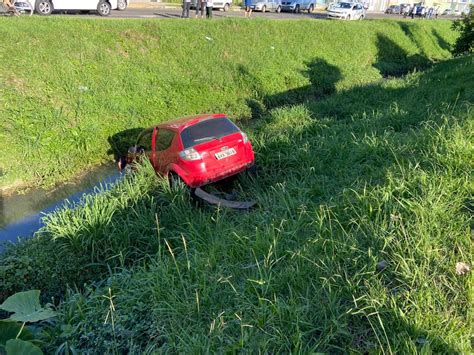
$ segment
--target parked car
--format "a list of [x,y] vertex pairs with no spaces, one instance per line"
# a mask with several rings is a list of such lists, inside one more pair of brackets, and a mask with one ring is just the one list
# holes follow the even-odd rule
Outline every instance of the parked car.
[[264,12],[269,11],[273,11],[277,13],[280,13],[282,8],[281,4],[281,0],[258,0],[254,2],[253,2],[251,6],[251,8],[255,11],[259,11]]
[[[232,0],[214,0],[213,5],[213,9],[221,9],[226,12],[229,10],[232,5]],[[191,4],[190,7],[194,9],[196,8],[197,0],[191,0]]]
[[391,5],[385,10],[385,14],[400,14],[401,11],[400,6],[401,5]]
[[130,3],[130,0],[118,0],[118,3],[117,10],[123,11],[126,10],[126,9]]
[[306,11],[311,14],[314,10],[316,5],[316,0],[283,0],[281,4],[282,4],[282,8],[281,6],[282,11],[288,11],[292,12],[299,13],[302,11]]
[[104,16],[110,15],[111,11],[118,8],[117,0],[30,0],[31,3],[37,13],[41,15],[50,15],[54,11],[72,10],[85,11],[97,11],[99,15]]
[[469,7],[468,9],[464,11],[449,9],[445,9],[442,13],[442,15],[447,16],[460,16],[465,13],[465,14],[469,14]]
[[31,16],[33,14],[34,10],[33,6],[28,1],[24,0],[17,0],[13,2],[13,5],[18,12],[22,14],[26,14]]
[[125,162],[118,166],[123,169],[125,164],[130,164],[140,156],[144,156],[149,159],[157,174],[169,177],[171,183],[181,180],[191,188],[196,188],[237,174],[254,165],[254,154],[252,146],[246,134],[239,129],[234,123],[223,114],[212,114],[187,117],[162,123],[145,130],[139,135],[136,145],[130,148]]
[[327,17],[332,19],[355,20],[363,20],[366,16],[366,11],[364,7],[361,3],[349,2],[339,2],[329,8],[327,12]]

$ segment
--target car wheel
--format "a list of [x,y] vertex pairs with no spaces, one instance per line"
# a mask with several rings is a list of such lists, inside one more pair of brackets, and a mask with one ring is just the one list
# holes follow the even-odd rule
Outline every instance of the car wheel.
[[308,14],[310,14],[314,11],[314,7],[315,6],[311,5],[310,6],[307,11],[308,11]]
[[359,19],[359,20],[363,20],[364,19],[364,15],[361,15]]
[[117,9],[120,11],[122,11],[126,10],[127,6],[127,0],[120,0],[118,1],[118,5]]
[[351,15],[347,15],[346,18],[346,20],[349,20],[347,21],[351,20]]
[[298,5],[296,5],[294,13],[295,12],[296,13],[300,13],[300,6]]
[[37,2],[35,8],[36,12],[41,15],[46,16],[51,14],[53,10],[53,6],[51,2],[48,0],[41,0]]
[[262,9],[262,13],[265,13],[266,11],[266,6],[263,6]]
[[281,11],[281,6],[278,6],[276,10],[276,13],[280,13]]
[[229,11],[230,7],[231,6],[227,3],[226,3],[223,8],[224,13],[225,12]]
[[171,188],[174,189],[175,189],[181,184],[185,185],[184,182],[179,175],[174,172],[169,172],[168,177],[169,183]]
[[180,187],[184,187],[185,192],[190,194],[190,195],[193,199],[195,195],[195,188],[193,188],[189,187],[179,175],[173,171],[168,172],[168,178],[171,190],[176,190],[180,188]]
[[100,16],[109,16],[111,12],[111,5],[107,2],[103,0],[101,0],[98,5],[97,8],[97,10]]

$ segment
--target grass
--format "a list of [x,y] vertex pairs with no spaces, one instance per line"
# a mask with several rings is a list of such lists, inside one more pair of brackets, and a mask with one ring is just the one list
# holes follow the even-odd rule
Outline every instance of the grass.
[[[267,82],[254,83],[249,105],[253,118],[242,122],[254,145],[260,170],[257,181],[242,177],[235,183],[241,198],[254,197],[260,206],[248,213],[194,206],[182,190],[173,191],[146,166],[110,191],[85,199],[83,207],[66,209],[46,217],[46,226],[36,237],[10,249],[0,262],[2,288],[6,294],[25,288],[40,288],[47,297],[54,296],[61,315],[44,346],[49,352],[66,343],[84,352],[117,353],[186,352],[289,352],[468,353],[470,349],[470,310],[472,303],[472,276],[455,274],[455,264],[460,261],[473,264],[470,230],[472,226],[473,112],[473,58],[468,56],[443,62],[425,70],[397,78],[348,84],[344,68],[320,58],[308,64],[309,82],[282,92],[267,92]],[[390,67],[389,56],[379,56],[384,68],[402,73],[399,57]]]
[[155,21],[147,20],[113,21],[33,17],[33,18],[0,18],[2,38],[1,57],[12,59],[12,64],[0,67],[0,150],[9,152],[0,156],[0,189],[24,185],[49,186],[68,179],[96,164],[111,159],[125,148],[132,131],[180,115],[223,111],[236,120],[245,121],[257,116],[261,108],[300,101],[300,95],[308,95],[315,98],[375,82],[387,76],[400,75],[450,57],[449,48],[455,37],[448,21],[365,21],[358,23],[332,22],[315,20],[279,21],[227,19],[220,21]]

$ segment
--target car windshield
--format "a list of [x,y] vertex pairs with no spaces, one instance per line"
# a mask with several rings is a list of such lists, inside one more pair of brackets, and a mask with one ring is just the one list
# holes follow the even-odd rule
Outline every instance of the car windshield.
[[353,6],[352,5],[351,3],[341,2],[335,5],[336,8],[340,8],[349,9]]
[[225,117],[221,117],[223,118],[210,119],[200,122],[192,126],[188,127],[181,132],[181,136],[183,144],[185,149],[195,146],[195,145],[224,137],[233,133],[240,132],[239,128],[231,121]]

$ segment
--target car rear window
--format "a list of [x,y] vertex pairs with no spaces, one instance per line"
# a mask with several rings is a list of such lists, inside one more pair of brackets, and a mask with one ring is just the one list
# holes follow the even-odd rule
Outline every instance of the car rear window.
[[183,144],[185,149],[195,146],[195,145],[223,137],[240,131],[238,127],[231,121],[228,118],[224,117],[223,118],[209,119],[198,123],[185,129],[181,132],[181,136]]

